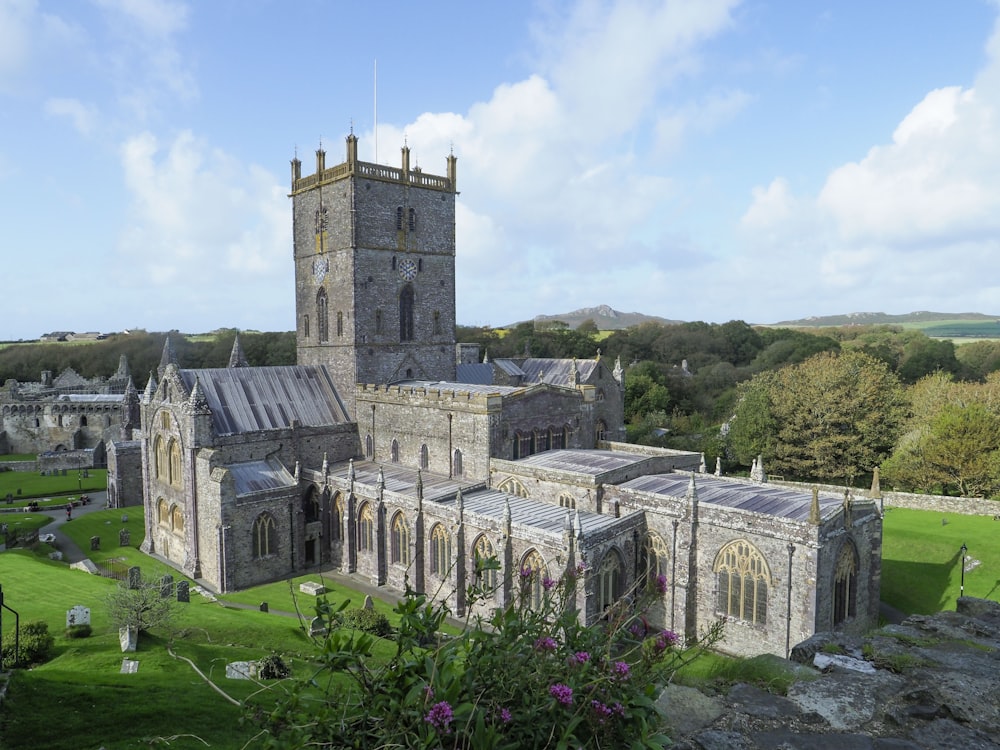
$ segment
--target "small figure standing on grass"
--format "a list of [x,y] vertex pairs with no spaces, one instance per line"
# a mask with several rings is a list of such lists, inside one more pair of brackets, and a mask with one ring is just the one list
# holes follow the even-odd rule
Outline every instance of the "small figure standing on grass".
[[66,506],[66,520],[70,522],[72,515],[72,505],[73,504],[69,503]]

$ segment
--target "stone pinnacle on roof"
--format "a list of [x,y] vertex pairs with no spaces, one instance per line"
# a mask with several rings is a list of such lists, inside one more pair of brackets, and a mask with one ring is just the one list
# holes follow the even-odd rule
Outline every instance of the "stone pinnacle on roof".
[[385,483],[385,479],[383,469],[380,465],[378,475],[376,483],[376,490],[380,497],[384,490]]
[[458,518],[460,525],[464,520],[464,501],[462,493],[461,488],[459,487],[456,494],[456,502],[458,514]]
[[695,472],[691,472],[685,498],[688,500],[696,503],[698,500],[697,490],[695,480]]
[[329,471],[329,467],[328,456],[327,452],[324,452],[323,455],[322,468],[322,472],[325,479],[328,475]]
[[584,536],[582,527],[582,523],[580,513],[577,507],[575,514],[574,523],[574,527],[576,538],[579,540],[583,539]]
[[151,370],[143,396],[143,403],[148,403],[151,401],[157,387],[156,378]]
[[113,379],[118,380],[122,380],[131,379],[131,375],[126,355],[121,353],[120,357],[118,367]]
[[620,385],[624,385],[624,371],[621,364],[620,355],[616,357],[615,365],[612,373],[614,378]]
[[168,365],[173,364],[179,366],[178,359],[169,334],[165,338],[164,345],[158,370],[158,376],[162,378]]
[[484,349],[483,363],[489,363],[489,358],[488,349]]
[[703,452],[700,455],[700,461],[699,465],[698,472],[703,474],[707,473],[707,469],[705,455]]
[[416,489],[416,494],[418,501],[422,501],[423,497],[423,486],[422,473],[421,469],[417,469],[417,473],[415,489]]
[[821,519],[819,501],[819,492],[818,487],[814,486],[812,490],[812,498],[810,507],[809,522],[814,525],[819,525]]
[[196,377],[195,382],[188,400],[188,404],[193,414],[205,414],[210,413],[210,407],[207,399],[200,385],[200,379]]
[[878,466],[875,466],[873,470],[873,475],[871,487],[869,494],[870,497],[874,499],[881,498],[880,483],[880,471]]
[[244,367],[248,367],[249,363],[242,348],[238,330],[235,335],[233,346],[227,367],[229,368]]
[[715,476],[721,476],[722,472],[721,467],[721,456],[717,456],[715,472]]
[[347,478],[348,478],[350,485],[350,489],[353,493],[353,488],[356,476],[355,471],[354,462],[353,458],[350,458],[349,461]]

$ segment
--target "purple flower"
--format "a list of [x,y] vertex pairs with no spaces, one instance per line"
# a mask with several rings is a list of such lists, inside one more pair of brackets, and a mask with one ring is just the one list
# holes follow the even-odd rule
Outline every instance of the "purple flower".
[[591,701],[591,708],[597,718],[599,724],[604,724],[607,719],[612,715],[612,709],[597,699]]
[[625,711],[624,706],[620,702],[616,702],[612,708],[613,712],[619,716],[624,717]]
[[587,663],[590,659],[590,654],[585,651],[577,651],[572,658],[577,664],[583,664]]
[[627,680],[630,673],[630,667],[628,663],[622,661],[618,661],[613,664],[612,671],[615,677],[620,680]]
[[533,573],[532,568],[522,568],[520,571],[520,576],[523,582],[530,579]]
[[556,641],[550,637],[546,636],[537,639],[534,643],[535,650],[542,651],[555,651],[558,645]]
[[434,705],[425,717],[425,721],[435,727],[436,730],[446,733],[450,730],[450,724],[453,719],[453,713],[452,708],[448,702],[443,701]]
[[424,688],[424,695],[425,701],[433,700],[434,696],[434,692],[432,686],[426,685]]
[[659,574],[656,578],[656,585],[657,591],[661,594],[665,594],[668,588],[666,575]]
[[664,651],[678,643],[679,637],[673,631],[667,630],[663,630],[656,638],[655,644],[657,651]]
[[501,707],[499,710],[499,717],[503,723],[507,723],[511,720],[512,716],[510,710],[505,707]]
[[549,687],[549,693],[561,704],[565,706],[571,706],[573,699],[573,689],[565,684],[559,683],[555,683]]
[[543,588],[547,591],[552,589],[555,585],[556,581],[545,575],[542,579],[542,584]]

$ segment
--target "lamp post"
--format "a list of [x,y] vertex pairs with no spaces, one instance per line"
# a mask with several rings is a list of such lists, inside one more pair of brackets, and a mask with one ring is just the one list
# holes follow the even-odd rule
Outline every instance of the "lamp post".
[[967,547],[964,542],[960,549],[962,557],[961,562],[960,593],[960,598],[964,597],[964,582],[965,564],[967,552]]

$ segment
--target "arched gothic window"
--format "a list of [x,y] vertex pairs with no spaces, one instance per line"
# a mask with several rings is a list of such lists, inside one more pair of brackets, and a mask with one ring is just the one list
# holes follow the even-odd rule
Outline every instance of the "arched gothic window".
[[499,491],[525,498],[529,497],[528,491],[520,481],[514,478],[510,477],[501,482],[497,488]]
[[165,526],[169,525],[170,517],[169,508],[166,500],[162,498],[158,500],[157,507],[157,520],[158,524]]
[[759,625],[766,624],[769,571],[766,561],[754,545],[744,540],[736,540],[723,547],[717,556],[713,569],[717,577],[717,609],[724,614],[737,619]]
[[496,554],[493,545],[485,535],[480,535],[475,542],[473,549],[473,560],[475,573],[482,588],[488,592],[497,589],[498,571],[494,568],[484,569],[483,562],[492,559],[496,560]]
[[315,488],[311,488],[309,492],[302,500],[302,510],[304,514],[304,519],[307,524],[321,520],[321,506]]
[[308,315],[303,315],[303,337],[307,339],[310,337],[310,319]]
[[431,535],[431,573],[443,578],[448,574],[451,566],[451,549],[450,538],[445,527],[441,524],[437,524],[433,529]]
[[321,343],[329,341],[329,329],[328,299],[326,290],[321,288],[317,294],[317,318],[318,338]]
[[453,476],[463,476],[463,459],[461,450],[455,449],[453,456]]
[[428,449],[426,444],[422,444],[420,450],[420,468],[424,470],[428,469],[429,463],[429,456]]
[[406,342],[414,340],[414,292],[412,284],[406,284],[399,293],[399,308],[400,342]]
[[372,509],[370,504],[366,503],[360,510],[359,514],[358,531],[358,549],[365,552],[371,552],[374,548],[374,518]]
[[612,549],[606,553],[598,568],[599,610],[603,612],[610,608],[623,594],[623,566],[621,558],[617,551]]
[[559,497],[559,505],[564,508],[571,509],[576,509],[576,499],[571,495],[567,493],[562,493]]
[[663,576],[663,581],[667,580],[668,571],[669,551],[662,537],[658,534],[651,532],[645,537],[643,548],[643,572],[645,583],[656,587],[658,577]]
[[410,560],[409,547],[409,531],[404,514],[399,511],[394,517],[391,526],[390,558],[392,563],[403,565],[409,565]]
[[371,434],[367,434],[365,440],[365,457],[371,459],[373,456],[373,438]]
[[177,440],[171,439],[168,444],[169,464],[169,484],[176,486],[181,486],[181,458],[179,446]]
[[538,609],[542,606],[544,594],[543,580],[546,575],[546,567],[541,555],[533,549],[527,552],[522,559],[520,566],[520,572],[522,588],[522,597],[527,597],[528,605],[534,609]]
[[595,441],[598,442],[603,441],[607,439],[607,435],[608,429],[606,423],[602,420],[598,420],[595,426]]
[[157,435],[154,441],[154,475],[159,480],[166,480],[169,476],[169,460],[166,446],[166,442],[161,435]]
[[254,520],[252,531],[253,554],[254,558],[259,559],[276,555],[278,551],[277,531],[275,521],[269,513],[262,513]]
[[399,444],[397,439],[393,439],[391,443],[390,449],[391,463],[399,463]]
[[170,516],[170,525],[173,532],[179,534],[184,532],[184,520],[183,513],[179,506],[175,505],[171,507]]
[[857,616],[858,554],[853,542],[848,540],[842,546],[838,556],[834,574],[834,606],[833,625],[838,625],[848,619]]
[[335,497],[333,502],[332,537],[334,541],[341,541],[343,537],[344,510],[343,497],[339,492]]

